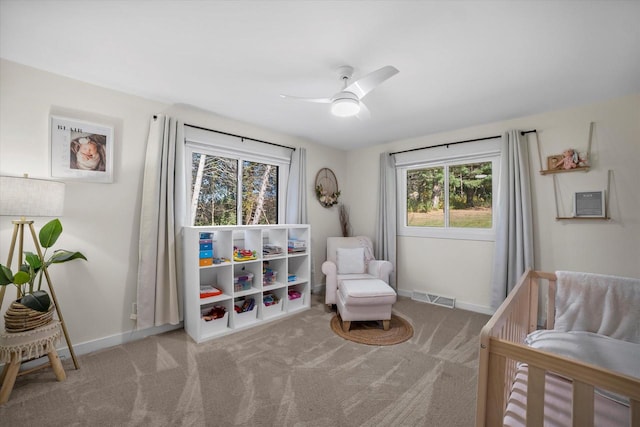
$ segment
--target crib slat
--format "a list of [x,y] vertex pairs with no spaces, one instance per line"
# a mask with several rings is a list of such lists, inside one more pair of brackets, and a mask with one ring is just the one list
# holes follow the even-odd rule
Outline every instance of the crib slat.
[[630,399],[630,412],[631,410],[630,416],[631,420],[630,425],[633,427],[640,427],[640,400]]
[[594,386],[575,380],[574,379],[573,386],[572,419],[572,423],[573,427],[594,427]]
[[505,384],[505,370],[506,358],[498,355],[489,354],[489,372],[493,374],[487,378],[488,383],[487,388],[487,399],[486,422],[486,426],[495,426],[502,425],[506,403],[504,394]]
[[548,293],[547,312],[546,329],[554,329],[555,313],[555,308],[556,286],[556,279],[552,280],[549,280],[548,285]]
[[545,370],[540,368],[529,365],[528,369],[527,390],[526,425],[529,426],[542,426],[544,419]]
[[529,299],[529,303],[527,308],[528,314],[528,329],[526,332],[527,334],[536,330],[537,329],[537,325],[539,289],[539,283],[538,278],[533,277],[528,280],[530,280]]

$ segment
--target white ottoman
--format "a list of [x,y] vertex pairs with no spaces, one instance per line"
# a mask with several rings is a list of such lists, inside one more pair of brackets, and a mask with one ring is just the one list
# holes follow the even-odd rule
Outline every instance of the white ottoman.
[[382,280],[378,279],[359,279],[355,280],[344,280],[340,283],[337,298],[337,308],[342,320],[343,331],[348,332],[351,325],[351,321],[364,321],[381,320],[383,324],[383,329],[388,331],[390,324],[392,306],[396,301],[397,297],[396,292]]

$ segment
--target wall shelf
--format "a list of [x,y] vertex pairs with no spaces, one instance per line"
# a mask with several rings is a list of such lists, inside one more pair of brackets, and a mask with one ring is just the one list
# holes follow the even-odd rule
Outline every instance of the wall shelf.
[[610,194],[611,178],[613,171],[608,169],[607,176],[607,186],[605,191],[604,208],[605,216],[601,217],[571,216],[572,217],[560,216],[559,214],[558,207],[558,203],[557,184],[555,174],[553,177],[554,199],[556,207],[556,221],[560,220],[595,221],[608,221],[612,219],[609,215],[609,200]]
[[[588,172],[590,168],[589,163],[585,166],[578,166],[574,168],[568,169],[543,169],[542,154],[540,148],[540,144],[536,132],[536,143],[538,154],[540,169],[539,171],[541,175],[556,174],[560,173],[577,172],[581,171],[584,172]],[[587,162],[590,163],[591,161],[591,149],[593,132],[594,126],[594,122],[590,122],[588,141],[586,156]]]
[[587,172],[590,170],[590,166],[578,166],[578,167],[572,169],[568,169],[546,170],[540,170],[540,174],[542,175],[553,174],[563,173],[576,172]]

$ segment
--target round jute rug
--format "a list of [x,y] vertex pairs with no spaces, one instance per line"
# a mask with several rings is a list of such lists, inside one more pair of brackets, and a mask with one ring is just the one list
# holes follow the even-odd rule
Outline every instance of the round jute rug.
[[382,346],[398,344],[408,340],[413,336],[413,328],[409,322],[401,317],[393,314],[390,321],[390,328],[386,331],[383,330],[382,323],[377,321],[356,321],[352,322],[349,332],[344,332],[342,328],[342,321],[337,313],[331,320],[330,324],[331,328],[336,334],[345,339],[362,344]]

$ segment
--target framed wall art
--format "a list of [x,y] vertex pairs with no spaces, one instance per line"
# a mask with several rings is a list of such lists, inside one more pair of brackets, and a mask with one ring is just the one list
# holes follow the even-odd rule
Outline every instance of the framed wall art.
[[322,206],[327,208],[332,206],[338,204],[338,199],[340,195],[340,191],[338,189],[338,185],[336,177],[333,171],[328,168],[322,168],[317,173],[315,181],[315,190],[317,199]]
[[552,155],[547,157],[547,170],[553,171],[554,170],[558,170],[562,169],[562,162],[564,157],[561,153],[560,155]]
[[575,192],[573,200],[574,210],[574,217],[603,218],[606,216],[605,195],[604,189],[599,191],[595,191]]
[[58,179],[102,183],[113,183],[113,127],[74,119],[56,116],[51,116],[50,123],[50,162],[51,176]]

